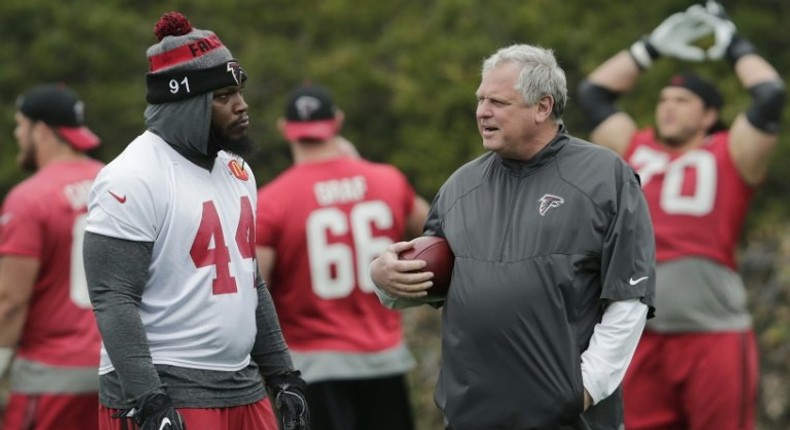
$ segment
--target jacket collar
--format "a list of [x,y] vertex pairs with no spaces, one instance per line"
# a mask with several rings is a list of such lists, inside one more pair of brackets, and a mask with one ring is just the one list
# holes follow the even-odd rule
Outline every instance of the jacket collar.
[[548,144],[529,160],[517,160],[498,157],[503,167],[515,174],[522,175],[527,175],[532,173],[553,160],[569,139],[569,135],[567,129],[564,124],[560,124],[556,135]]

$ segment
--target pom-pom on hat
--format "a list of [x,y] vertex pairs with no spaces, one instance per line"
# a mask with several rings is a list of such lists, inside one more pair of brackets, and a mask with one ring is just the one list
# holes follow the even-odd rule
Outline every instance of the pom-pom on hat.
[[161,17],[154,27],[154,34],[160,42],[148,48],[149,71],[147,75],[147,90],[146,100],[152,104],[166,103],[190,98],[228,86],[241,85],[246,79],[245,72],[216,34],[211,31],[194,28],[186,17],[178,12],[168,12]]
[[17,100],[17,110],[32,121],[41,121],[55,129],[62,138],[78,151],[88,151],[100,145],[100,140],[85,124],[85,106],[76,93],[62,84],[44,84],[36,87],[22,94]]
[[326,140],[336,135],[338,130],[338,124],[335,116],[336,108],[330,92],[322,86],[313,84],[306,84],[294,88],[288,96],[285,109],[285,120],[284,135],[289,141],[308,140]]

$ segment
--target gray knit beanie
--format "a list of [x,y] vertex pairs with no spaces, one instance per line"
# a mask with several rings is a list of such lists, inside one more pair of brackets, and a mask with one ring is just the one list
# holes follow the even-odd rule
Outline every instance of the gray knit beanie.
[[149,71],[147,75],[147,102],[151,104],[159,104],[187,99],[228,86],[239,85],[246,80],[246,74],[216,34],[211,31],[193,28],[187,18],[177,12],[168,12],[161,17],[154,28],[154,33],[160,42],[148,48]]

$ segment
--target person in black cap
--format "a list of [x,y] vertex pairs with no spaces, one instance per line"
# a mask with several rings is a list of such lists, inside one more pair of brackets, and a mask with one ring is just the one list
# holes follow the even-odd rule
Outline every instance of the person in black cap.
[[408,430],[414,428],[406,374],[415,364],[404,340],[400,313],[383,307],[375,294],[366,269],[370,260],[390,243],[420,235],[429,204],[416,194],[404,175],[393,166],[370,162],[360,158],[351,144],[340,136],[344,116],[325,87],[316,83],[295,87],[287,97],[284,116],[278,124],[292,151],[294,165],[260,189],[258,198],[257,251],[261,273],[270,289],[284,334],[296,367],[303,371],[314,430]]
[[274,430],[279,426],[271,409],[274,404],[281,429],[308,430],[310,421],[301,374],[295,370],[281,332],[269,292],[258,275],[255,254],[255,209],[257,190],[254,174],[241,156],[253,147],[247,135],[249,117],[242,93],[247,74],[214,32],[194,28],[181,13],[171,12],[163,15],[153,30],[159,42],[148,48],[146,130],[100,173],[91,192],[85,239],[85,267],[90,295],[103,341],[100,368],[100,429],[117,430],[136,425],[143,430],[233,430],[237,429]]
[[[655,227],[657,259],[656,317],[648,323],[624,383],[626,429],[633,430],[666,429],[725,430],[745,430],[754,429],[758,376],[758,354],[743,282],[738,274],[735,253],[754,188],[764,180],[772,151],[776,147],[785,94],[784,85],[778,73],[737,30],[720,5],[710,0],[705,6],[695,5],[666,19],[652,33],[598,66],[578,87],[578,100],[592,126],[591,141],[617,151],[638,171]],[[617,98],[632,88],[639,76],[661,56],[693,61],[726,59],[752,99],[750,105],[736,116],[728,131],[721,119],[723,97],[713,84],[694,74],[684,73],[671,77],[659,94],[654,126],[639,131],[633,119],[615,106]],[[714,45],[705,50],[693,43],[714,34]]]
[[62,84],[46,84],[31,89],[20,96],[17,103],[15,136],[19,146],[18,163],[22,168],[36,173],[12,189],[4,200],[0,219],[0,377],[7,369],[15,352],[11,375],[11,393],[5,412],[2,429],[11,430],[34,428],[51,428],[73,430],[98,428],[98,376],[100,337],[90,305],[82,263],[82,237],[87,209],[88,192],[103,163],[87,156],[85,152],[97,147],[101,141],[85,124],[85,106],[76,93]]

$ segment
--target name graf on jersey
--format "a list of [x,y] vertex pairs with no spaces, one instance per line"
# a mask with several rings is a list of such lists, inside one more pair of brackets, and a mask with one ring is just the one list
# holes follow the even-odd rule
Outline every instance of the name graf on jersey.
[[354,176],[354,177],[318,182],[314,186],[314,193],[317,201],[321,206],[359,201],[363,199],[367,190],[366,179],[362,176]]

